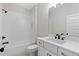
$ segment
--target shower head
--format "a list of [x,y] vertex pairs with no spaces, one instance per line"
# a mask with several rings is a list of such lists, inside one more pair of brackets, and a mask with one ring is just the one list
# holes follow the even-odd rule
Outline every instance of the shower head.
[[3,13],[7,13],[8,11],[4,9],[1,10],[5,12]]

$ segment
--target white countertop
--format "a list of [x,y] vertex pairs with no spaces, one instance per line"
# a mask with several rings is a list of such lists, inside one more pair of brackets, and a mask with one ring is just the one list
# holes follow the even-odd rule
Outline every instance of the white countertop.
[[[70,40],[66,39],[64,43],[60,44],[52,41],[48,38],[50,37],[40,37],[36,38],[44,41],[47,42],[48,42],[62,48],[64,48],[73,52],[79,54],[79,41]],[[79,38],[71,38],[77,40]],[[56,40],[55,38],[54,40]],[[70,39],[70,38],[69,37],[69,39]],[[52,40],[53,40],[53,39],[52,38]]]

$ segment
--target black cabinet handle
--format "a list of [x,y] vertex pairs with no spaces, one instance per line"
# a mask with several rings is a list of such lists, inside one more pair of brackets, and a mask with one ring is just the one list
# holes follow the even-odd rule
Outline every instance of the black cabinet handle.
[[42,44],[40,41],[39,44]]
[[47,55],[48,56],[53,56],[48,53],[47,54]]
[[64,56],[68,56],[62,52],[61,54]]

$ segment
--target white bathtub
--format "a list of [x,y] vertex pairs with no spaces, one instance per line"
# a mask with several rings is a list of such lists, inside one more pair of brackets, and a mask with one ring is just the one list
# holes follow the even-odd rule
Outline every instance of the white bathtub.
[[28,44],[20,44],[22,45],[18,45],[9,47],[10,46],[6,47],[5,48],[4,52],[1,53],[0,51],[0,56],[28,56],[28,54],[27,49],[26,49],[28,45],[29,45],[31,44],[26,45]]

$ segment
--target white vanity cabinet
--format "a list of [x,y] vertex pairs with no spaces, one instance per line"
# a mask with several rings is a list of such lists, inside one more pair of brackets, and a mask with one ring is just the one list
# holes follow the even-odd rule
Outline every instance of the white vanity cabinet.
[[39,46],[38,49],[38,56],[46,56],[46,54],[45,51],[46,53],[45,49]]
[[[39,40],[38,38],[37,43],[38,47],[39,45],[38,50],[38,56],[56,56],[57,50],[57,48],[53,45],[49,43],[42,40]],[[54,48],[55,48],[55,49],[54,50]],[[52,53],[52,51],[53,51],[53,52]]]
[[44,42],[44,48],[51,52],[55,55],[57,55],[57,51],[58,47],[57,46],[52,44],[48,42]]
[[[74,52],[69,49],[64,48],[65,46],[64,47],[56,45],[52,43],[45,40],[43,40],[37,39],[37,45],[39,46],[38,49],[38,56],[79,56],[79,54],[75,52]],[[70,48],[71,48],[71,47],[70,46]]]
[[79,55],[73,52],[62,48],[58,48],[58,56],[79,56]]

